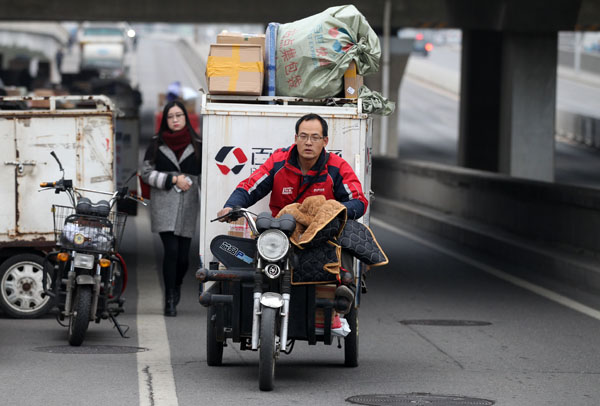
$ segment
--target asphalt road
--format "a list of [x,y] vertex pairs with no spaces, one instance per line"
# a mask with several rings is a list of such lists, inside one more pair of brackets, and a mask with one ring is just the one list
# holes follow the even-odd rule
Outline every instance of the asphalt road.
[[[417,405],[418,394],[449,395],[487,399],[500,406],[559,405],[591,406],[600,404],[600,361],[598,328],[600,313],[504,275],[510,265],[455,248],[443,248],[434,240],[389,227],[384,219],[373,219],[372,228],[391,262],[386,266],[373,269],[368,276],[369,293],[363,296],[360,312],[360,367],[351,369],[343,368],[343,350],[333,346],[296,344],[292,355],[282,355],[277,365],[275,392],[261,393],[257,386],[258,354],[231,346],[225,347],[223,367],[207,367],[205,353],[205,310],[197,302],[198,287],[193,277],[193,266],[187,274],[177,318],[163,318],[159,269],[162,256],[159,238],[150,232],[148,208],[129,220],[122,248],[130,273],[125,314],[118,318],[130,327],[128,339],[122,339],[107,321],[91,326],[81,353],[56,353],[71,350],[66,343],[66,329],[58,325],[51,315],[38,320],[12,320],[0,315],[0,387],[3,405],[109,404],[114,405],[231,405],[344,405],[350,396],[373,394],[410,394]],[[165,71],[139,80],[158,89],[165,89],[175,68],[183,62],[176,52],[160,58],[160,51],[174,49],[166,44],[141,41],[138,61],[151,61]],[[141,347],[141,352],[119,353]]]

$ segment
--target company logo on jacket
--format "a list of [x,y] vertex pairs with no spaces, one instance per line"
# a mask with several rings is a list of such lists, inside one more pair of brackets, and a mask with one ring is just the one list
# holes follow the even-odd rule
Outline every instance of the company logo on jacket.
[[293,194],[293,187],[284,187],[282,190],[282,195],[289,195]]

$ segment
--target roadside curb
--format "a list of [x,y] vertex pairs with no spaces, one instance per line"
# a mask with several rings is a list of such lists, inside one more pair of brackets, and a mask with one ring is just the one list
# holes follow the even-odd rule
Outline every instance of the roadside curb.
[[600,269],[597,261],[557,250],[555,247],[548,247],[484,225],[471,222],[430,209],[403,201],[395,201],[377,196],[372,203],[373,215],[389,224],[402,228],[409,228],[445,241],[449,244],[460,245],[494,257],[512,262],[516,266],[504,271],[538,284],[549,286],[553,289],[580,293],[589,298],[596,296],[594,305],[598,305],[597,296],[600,292]]

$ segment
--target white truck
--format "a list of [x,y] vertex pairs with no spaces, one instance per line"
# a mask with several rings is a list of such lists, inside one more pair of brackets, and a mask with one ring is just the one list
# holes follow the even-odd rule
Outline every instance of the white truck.
[[80,62],[80,69],[97,69],[101,77],[125,77],[127,73],[126,57],[129,47],[129,39],[127,35],[127,29],[125,23],[84,23],[79,32]]
[[[100,190],[113,191],[116,187],[115,170],[114,107],[110,100],[103,96],[52,96],[43,98],[5,97],[0,99],[4,103],[21,103],[35,101],[48,101],[49,109],[0,110],[0,200],[2,207],[0,211],[0,307],[11,316],[27,318],[36,317],[47,311],[52,304],[49,297],[44,295],[42,285],[42,266],[45,253],[55,245],[53,216],[51,210],[53,204],[70,205],[66,194],[39,193],[40,182],[49,181],[60,177],[58,165],[49,152],[54,151],[63,163],[66,177],[74,179],[74,186]],[[81,108],[56,109],[67,104],[86,106]]]
[[[363,112],[360,98],[356,104],[325,106],[322,101],[303,100],[291,97],[269,96],[225,96],[203,95],[201,109],[202,116],[203,156],[201,185],[200,248],[200,257],[207,269],[210,262],[216,261],[210,251],[210,244],[213,238],[221,233],[249,237],[249,231],[241,220],[238,224],[211,222],[240,181],[244,180],[268,158],[275,149],[289,146],[294,142],[295,124],[300,117],[309,113],[319,114],[328,122],[329,130],[328,152],[340,155],[351,165],[361,182],[366,196],[370,197],[371,172],[372,119]],[[256,214],[268,210],[268,195],[249,209]],[[360,220],[368,225],[369,212]]]

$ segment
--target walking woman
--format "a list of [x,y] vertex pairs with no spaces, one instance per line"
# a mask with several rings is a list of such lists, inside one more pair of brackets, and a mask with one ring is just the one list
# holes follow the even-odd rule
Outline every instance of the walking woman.
[[164,109],[159,131],[153,138],[145,154],[141,179],[151,187],[151,224],[152,232],[158,232],[164,246],[164,254],[162,267],[165,291],[165,316],[176,316],[176,306],[179,302],[181,291],[181,285],[189,264],[189,254],[191,239],[194,234],[199,210],[199,176],[201,169],[201,142],[191,125],[184,105],[179,100],[168,102]]

